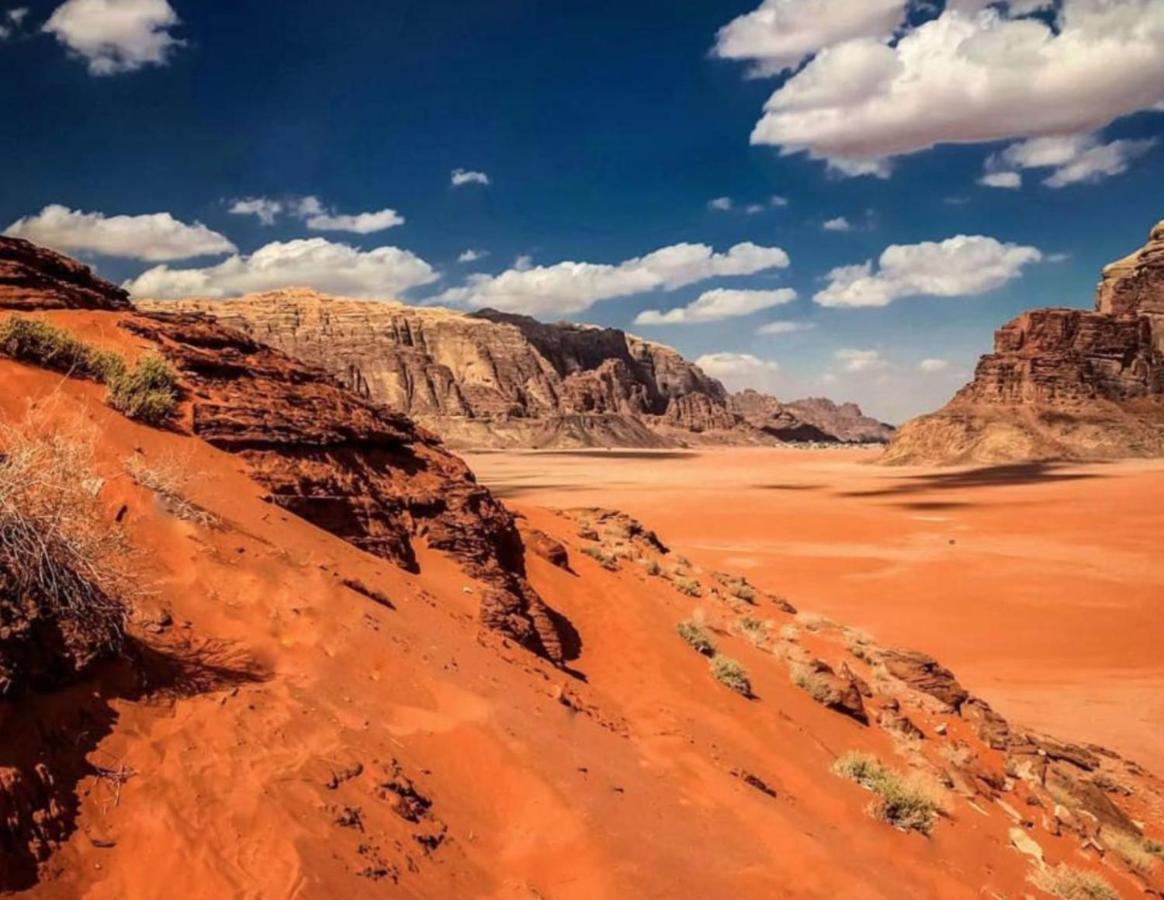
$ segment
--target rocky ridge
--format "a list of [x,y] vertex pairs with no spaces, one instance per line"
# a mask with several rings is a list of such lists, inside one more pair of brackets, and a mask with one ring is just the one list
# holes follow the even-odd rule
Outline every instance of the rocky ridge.
[[996,331],[994,352],[980,358],[974,377],[943,410],[907,423],[889,447],[883,460],[890,463],[938,463],[993,462],[1020,459],[1093,459],[1164,456],[1164,225],[1154,227],[1145,247],[1104,269],[1094,311],[1052,308],[1027,311]]
[[95,276],[89,268],[70,258],[22,239],[0,236],[0,309],[96,309],[113,310],[130,308],[127,291]]
[[142,310],[202,311],[304,361],[322,366],[362,396],[408,414],[455,446],[492,447],[576,447],[599,446],[662,447],[704,443],[776,443],[788,440],[884,440],[885,426],[863,419],[853,406],[825,409],[807,400],[802,420],[797,407],[767,398],[769,412],[757,418],[743,411],[722,385],[670,348],[614,329],[564,323],[547,324],[522,316],[484,310],[472,314],[386,302],[333,298],[305,289],[290,289],[226,300],[138,301]]

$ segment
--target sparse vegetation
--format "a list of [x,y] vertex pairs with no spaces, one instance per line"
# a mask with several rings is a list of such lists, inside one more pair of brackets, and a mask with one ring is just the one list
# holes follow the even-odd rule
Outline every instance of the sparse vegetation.
[[833,767],[834,773],[857,783],[875,794],[877,798],[870,810],[873,815],[903,830],[916,830],[925,834],[929,833],[941,806],[933,790],[916,779],[904,775],[886,766],[870,754],[851,752],[838,759]]
[[817,703],[827,703],[832,696],[832,692],[828,683],[821,675],[808,666],[801,663],[793,662],[790,668],[790,676],[795,684],[810,695]]
[[610,571],[618,571],[618,562],[616,557],[605,552],[601,547],[591,546],[588,545],[581,548],[581,552],[595,560],[604,568]]
[[699,598],[702,594],[701,586],[697,580],[686,578],[678,578],[675,583],[677,589],[686,596]]
[[733,659],[717,655],[711,661],[711,671],[716,680],[745,697],[750,697],[752,693],[751,684],[746,670],[740,663]]
[[1154,867],[1161,852],[1159,845],[1145,839],[1141,836],[1104,827],[1100,835],[1101,842],[1123,859],[1131,870],[1146,877]]
[[813,613],[798,613],[797,618],[801,625],[807,630],[811,632],[816,632],[834,624],[830,619],[822,615]]
[[779,633],[782,640],[789,641],[795,641],[799,635],[799,629],[794,625],[790,623],[782,626]]
[[692,620],[685,620],[677,624],[677,631],[680,637],[698,652],[703,655],[711,657],[715,655],[716,651],[715,645],[706,629],[700,624]]
[[664,570],[657,560],[653,559],[649,559],[645,565],[646,574],[653,577],[659,577],[664,574]]
[[111,406],[131,418],[153,425],[163,424],[172,416],[178,401],[178,380],[175,370],[158,354],[145,354],[131,370],[119,354],[94,348],[76,338],[66,330],[47,323],[11,315],[0,326],[0,354],[76,377],[91,379],[105,385],[108,391],[107,400]]
[[768,623],[754,617],[744,616],[737,621],[737,630],[756,647],[763,647],[768,639]]
[[1038,888],[1063,900],[1119,900],[1119,894],[1100,876],[1089,871],[1076,869],[1065,864],[1060,864],[1056,867],[1043,869],[1033,874],[1030,880]]
[[220,523],[214,515],[187,497],[185,492],[191,476],[189,467],[175,460],[164,459],[150,466],[143,457],[135,455],[124,459],[123,468],[134,482],[157,495],[163,507],[177,518],[205,527],[218,527]]

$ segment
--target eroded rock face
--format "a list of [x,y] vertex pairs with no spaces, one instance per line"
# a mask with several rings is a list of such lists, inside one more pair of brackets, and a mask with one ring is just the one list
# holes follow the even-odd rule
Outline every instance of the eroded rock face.
[[304,289],[291,289],[229,300],[140,301],[138,307],[150,311],[202,311],[310,364],[322,366],[362,396],[406,414],[440,434],[452,445],[482,447],[584,447],[595,446],[668,447],[691,443],[777,443],[785,439],[777,430],[763,431],[734,407],[724,387],[670,348],[613,329],[563,323],[547,325],[529,317],[484,310],[472,314],[386,302],[332,298]]
[[429,545],[456,558],[469,574],[488,585],[480,609],[481,622],[555,661],[562,660],[561,643],[548,609],[525,579],[522,543],[512,516],[473,476],[463,461],[444,450],[438,439],[401,414],[392,413],[342,388],[322,370],[311,368],[203,315],[157,315],[128,318],[123,326],[151,341],[179,369],[191,400],[193,432],[216,447],[241,455],[248,463],[251,476],[270,491],[271,501],[366,551],[416,570],[413,542],[420,534]]
[[784,403],[771,396],[752,390],[746,390],[730,396],[729,407],[754,427],[781,441],[836,443],[885,443],[892,438],[895,428],[865,415],[857,405],[852,403],[837,404],[825,398],[810,398]]
[[1105,269],[1098,288],[1095,311],[1056,308],[1027,311],[996,332],[994,352],[980,359],[974,377],[942,411],[909,422],[887,450],[885,461],[899,463],[987,462],[1055,458],[1091,459],[1164,455],[1164,222],[1153,230],[1147,246]]
[[45,309],[129,309],[128,294],[122,289],[94,275],[89,268],[70,258],[22,239],[0,236],[0,309],[30,310]]

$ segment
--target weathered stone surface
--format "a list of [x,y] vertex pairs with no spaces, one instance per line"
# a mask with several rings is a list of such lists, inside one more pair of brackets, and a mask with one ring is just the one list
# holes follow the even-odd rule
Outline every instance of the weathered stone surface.
[[889,673],[917,691],[934,697],[952,709],[958,710],[970,695],[950,671],[931,657],[919,652],[904,650],[885,650],[880,657]]
[[305,289],[290,289],[229,300],[140,301],[142,310],[202,311],[310,364],[322,366],[362,396],[407,414],[456,446],[502,447],[675,446],[691,443],[777,443],[784,440],[851,440],[828,432],[829,427],[839,427],[847,434],[864,426],[855,407],[833,407],[834,426],[828,424],[830,412],[823,401],[806,401],[822,425],[810,427],[787,411],[779,427],[762,429],[736,408],[724,387],[670,348],[614,329],[564,323],[545,324],[528,317],[484,310],[472,314],[386,302],[332,298]]
[[957,463],[1059,458],[1091,459],[1164,455],[1164,223],[1153,229],[1147,246],[1105,269],[1097,292],[1096,311],[1056,308],[1027,311],[996,332],[994,352],[981,358],[974,377],[942,411],[908,422],[888,449],[884,461],[895,463]]
[[158,314],[127,319],[123,326],[155,343],[179,370],[190,400],[193,433],[221,449],[240,454],[247,461],[251,476],[270,491],[270,500],[364,550],[415,570],[414,538],[422,534],[427,544],[456,558],[470,574],[488,585],[480,607],[481,622],[554,660],[562,659],[561,643],[549,611],[525,579],[523,547],[512,515],[475,479],[463,461],[445,451],[436,437],[414,425],[405,415],[390,412],[342,388],[327,375],[206,316]]
[[89,268],[72,259],[22,239],[0,236],[0,309],[30,310],[59,309],[129,309],[128,295],[124,290],[94,275]]
[[837,404],[825,398],[810,398],[784,403],[769,395],[752,390],[746,390],[730,396],[729,407],[754,427],[781,441],[837,443],[884,443],[890,440],[895,429],[891,426],[864,415],[858,406],[852,403]]

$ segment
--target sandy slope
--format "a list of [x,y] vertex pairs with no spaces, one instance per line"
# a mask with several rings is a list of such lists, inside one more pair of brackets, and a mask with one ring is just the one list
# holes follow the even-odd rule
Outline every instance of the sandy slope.
[[601,453],[577,454],[488,453],[468,456],[479,477],[517,508],[598,504],[626,510],[657,529],[694,560],[746,572],[755,581],[786,593],[793,602],[870,631],[887,642],[925,649],[953,668],[964,682],[1012,718],[1069,738],[1103,743],[1164,772],[1164,747],[1159,738],[1164,715],[1164,566],[1158,548],[1164,525],[1164,463],[1140,461],[1089,465],[1022,465],[983,469],[887,469],[866,465],[876,452],[730,449],[696,454]]

